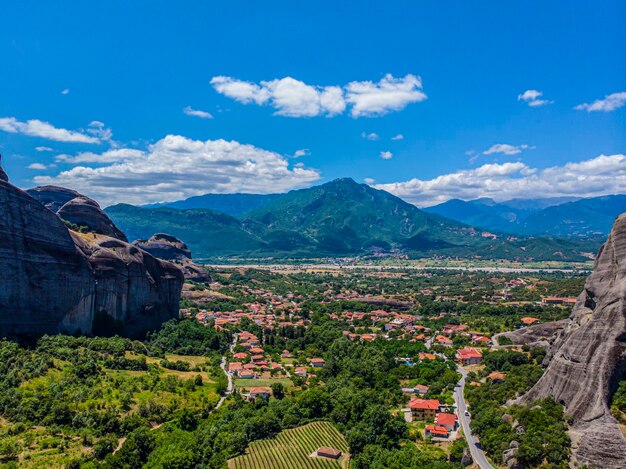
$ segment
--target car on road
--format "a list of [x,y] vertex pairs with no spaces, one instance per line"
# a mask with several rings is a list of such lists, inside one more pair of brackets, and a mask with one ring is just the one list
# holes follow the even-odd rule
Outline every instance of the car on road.
[[468,417],[470,416],[470,414],[468,410],[465,410],[464,415]]

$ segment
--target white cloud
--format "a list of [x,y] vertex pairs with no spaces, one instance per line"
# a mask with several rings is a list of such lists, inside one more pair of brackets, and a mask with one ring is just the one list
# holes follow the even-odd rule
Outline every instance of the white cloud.
[[61,92],[62,95],[66,95],[70,93],[70,91],[67,87],[65,90],[64,88]]
[[54,151],[53,148],[48,147],[44,146],[39,146],[35,148],[36,151],[41,152],[49,152]]
[[393,153],[389,151],[381,151],[380,153],[380,157],[386,160],[388,160],[392,158],[393,157]]
[[384,115],[392,111],[399,111],[411,103],[420,102],[428,98],[422,90],[422,82],[419,77],[409,74],[402,78],[395,78],[390,74],[386,74],[377,84],[370,81],[352,82],[346,85],[346,101],[352,105],[351,114],[354,117],[368,116],[367,117]]
[[379,139],[379,135],[376,133],[370,133],[362,132],[361,135],[361,137],[365,139],[374,141]]
[[40,120],[34,119],[22,122],[13,117],[0,118],[0,130],[11,133],[17,133],[34,137],[38,137],[61,142],[88,143],[100,143],[100,137],[96,135],[91,135],[78,131],[73,131],[56,127],[46,122]]
[[591,103],[585,103],[575,106],[575,110],[585,110],[588,112],[601,111],[605,112],[609,112],[620,108],[626,104],[626,92],[618,92],[605,96],[604,99],[599,99]]
[[375,181],[375,179],[371,178],[365,178],[363,179],[364,183],[365,183],[369,185],[373,184]]
[[310,155],[310,150],[308,149],[300,149],[295,151],[292,157],[295,158],[297,158]]
[[529,106],[534,107],[540,107],[554,102],[550,100],[540,99],[543,95],[543,93],[537,90],[526,90],[525,92],[517,96],[518,101],[522,101],[526,102]]
[[502,154],[510,156],[518,154],[527,149],[531,149],[535,148],[526,144],[518,145],[518,146],[507,144],[494,144],[488,149],[482,152],[484,155],[497,154]]
[[404,139],[404,136],[401,134],[397,134],[390,139],[393,141],[399,141]]
[[39,170],[43,170],[47,169],[47,166],[43,164],[39,163],[33,163],[27,166],[28,169]]
[[410,74],[402,78],[394,78],[390,73],[376,83],[370,81],[352,82],[343,87],[339,86],[313,86],[291,77],[259,82],[259,84],[230,77],[218,76],[212,78],[211,83],[217,92],[244,104],[269,105],[276,110],[275,115],[294,117],[311,117],[323,115],[330,117],[344,113],[348,104],[352,105],[350,113],[354,117],[383,115],[393,111],[401,110],[409,104],[426,100],[426,95],[421,91],[422,83],[420,78]]
[[[103,205],[121,202],[136,204],[176,200],[206,193],[230,193],[235,192],[258,193],[271,193],[284,191],[310,184],[321,177],[316,169],[307,169],[302,165],[290,168],[288,160],[279,154],[235,141],[215,140],[200,141],[174,135],[169,135],[149,147],[145,152],[117,160],[108,152],[103,153],[98,161],[109,160],[113,162],[101,167],[78,166],[54,176],[39,176],[34,178],[35,183],[60,185],[72,188],[92,197]],[[74,158],[94,160],[95,156],[80,154]],[[124,149],[132,153],[139,150]]]
[[101,153],[85,152],[81,152],[73,156],[65,154],[58,155],[54,158],[58,162],[71,164],[90,163],[102,163],[100,164],[112,163],[131,160],[144,156],[145,152],[140,150],[125,148],[118,149],[112,149]]
[[487,197],[500,201],[514,198],[575,196],[580,197],[590,197],[608,194],[626,193],[626,156],[622,154],[604,155],[581,162],[573,162],[540,170],[529,166],[521,162],[510,162],[499,164],[486,164],[475,169],[462,170],[452,173],[442,175],[430,180],[412,179],[404,182],[375,185],[380,189],[386,190],[418,206],[430,206],[455,198],[466,200]]
[[198,117],[204,119],[212,119],[213,115],[210,113],[205,111],[194,109],[190,106],[186,106],[183,110],[184,114],[191,116]]
[[244,81],[229,77],[223,76],[216,76],[211,79],[211,83],[217,92],[222,94],[239,102],[246,104],[254,102],[259,105],[265,104],[269,100],[270,95],[268,90],[253,83]]
[[105,124],[99,121],[93,121],[89,123],[87,130],[86,128],[86,133],[87,133],[97,138],[102,141],[112,142],[112,138],[113,134],[111,129],[106,127]]

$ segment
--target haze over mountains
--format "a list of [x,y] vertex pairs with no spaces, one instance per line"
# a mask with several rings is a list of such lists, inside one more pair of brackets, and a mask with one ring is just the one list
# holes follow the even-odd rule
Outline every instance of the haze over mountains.
[[545,235],[559,237],[596,237],[608,235],[616,217],[626,210],[626,195],[608,195],[599,197],[572,200],[562,199],[514,200],[498,203],[490,199],[478,199],[471,201],[465,201],[454,199],[439,205],[423,209],[427,212],[443,216],[484,229],[520,235]]
[[[321,185],[277,195],[263,196],[237,194],[229,195],[209,195],[174,203],[179,207],[194,207],[181,210],[170,206],[142,207],[120,204],[107,208],[106,212],[130,239],[147,239],[155,232],[164,232],[183,239],[199,259],[225,256],[256,257],[315,257],[370,254],[381,252],[403,252],[416,257],[432,255],[530,260],[585,260],[599,247],[599,242],[537,238],[522,238],[494,234],[445,217],[423,211],[391,194],[354,181],[347,177]],[[229,210],[229,214],[210,209],[218,207]],[[243,204],[249,204],[250,210],[244,210]]]

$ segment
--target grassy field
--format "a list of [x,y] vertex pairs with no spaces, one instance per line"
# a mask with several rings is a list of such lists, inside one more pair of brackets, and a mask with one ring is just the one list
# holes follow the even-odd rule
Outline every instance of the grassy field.
[[[329,422],[315,422],[282,432],[273,438],[254,442],[248,448],[245,455],[234,458],[228,461],[228,469],[293,469],[297,468],[307,469],[338,468],[347,467],[349,456],[345,455],[348,449],[347,441],[341,433]],[[341,450],[344,454],[338,461],[311,456],[321,445]]]

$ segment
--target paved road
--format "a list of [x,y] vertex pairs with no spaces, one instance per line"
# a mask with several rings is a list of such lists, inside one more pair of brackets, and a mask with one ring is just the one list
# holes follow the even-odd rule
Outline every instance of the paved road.
[[[226,366],[227,364],[226,358],[227,357],[223,356],[220,365],[221,369],[223,370],[227,377],[228,383],[224,396],[221,397],[216,406],[215,409],[218,409],[223,403],[229,395],[233,392],[234,386],[232,376],[227,370]],[[235,347],[237,342],[237,336],[234,334],[232,343],[230,345],[230,352],[233,353]]]
[[478,443],[477,439],[470,429],[470,417],[465,415],[467,407],[464,397],[464,392],[465,382],[467,375],[467,371],[458,365],[457,370],[462,376],[462,377],[454,391],[454,399],[456,403],[458,415],[464,434],[469,446],[470,452],[475,464],[477,464],[482,469],[495,469],[488,461],[484,453],[477,444]]

